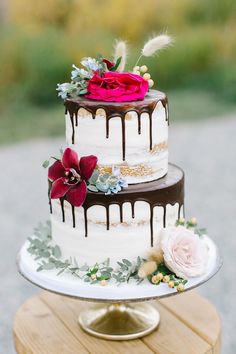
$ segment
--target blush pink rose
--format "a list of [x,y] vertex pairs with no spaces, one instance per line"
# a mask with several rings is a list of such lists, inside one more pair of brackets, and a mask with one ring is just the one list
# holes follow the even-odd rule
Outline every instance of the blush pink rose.
[[205,273],[206,269],[207,261],[208,257],[208,253],[206,245],[202,239],[191,230],[186,228],[182,226],[176,226],[178,227],[173,227],[162,229],[160,235],[161,243],[161,247],[163,251],[164,261],[167,267],[172,271],[179,277],[186,279],[193,277],[199,276]]
[[141,76],[127,72],[122,73],[116,72],[105,72],[103,76],[99,76],[96,72],[94,75],[88,82],[86,98],[103,101],[114,101],[119,102],[130,101],[143,100],[148,90],[148,84],[147,80],[143,79]]

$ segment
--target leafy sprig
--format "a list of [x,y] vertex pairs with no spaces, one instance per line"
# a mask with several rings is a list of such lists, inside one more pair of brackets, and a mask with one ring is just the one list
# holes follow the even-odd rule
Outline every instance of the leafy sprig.
[[207,229],[205,228],[199,228],[198,225],[197,219],[194,217],[190,218],[192,219],[186,220],[183,218],[178,219],[176,222],[176,226],[180,225],[186,227],[188,229],[192,229],[196,235],[197,234],[200,237],[206,234],[207,233]]
[[78,278],[86,282],[93,284],[100,283],[104,285],[104,282],[114,280],[117,285],[127,282],[131,279],[135,280],[139,284],[144,280],[138,277],[138,270],[142,261],[139,256],[135,262],[132,262],[127,259],[123,259],[119,262],[117,262],[118,265],[116,269],[110,266],[110,262],[109,258],[100,263],[96,263],[92,266],[87,265],[86,263],[80,266],[75,258],[70,257],[69,259],[63,260],[60,248],[59,246],[54,244],[51,237],[50,222],[47,222],[46,225],[40,224],[34,231],[35,236],[28,239],[30,244],[28,248],[28,251],[38,263],[37,271],[50,270],[58,270],[57,276],[65,272],[65,271]]

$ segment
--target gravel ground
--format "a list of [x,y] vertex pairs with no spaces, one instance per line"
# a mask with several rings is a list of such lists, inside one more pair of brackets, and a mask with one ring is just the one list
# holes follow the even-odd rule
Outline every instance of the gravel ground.
[[[201,225],[207,227],[208,232],[217,243],[224,258],[224,266],[218,275],[198,290],[214,303],[221,315],[223,327],[223,354],[232,354],[236,352],[236,341],[235,337],[236,327],[235,277],[236,219],[236,185],[235,181],[236,167],[236,119],[232,116],[197,122],[172,124],[170,130],[170,160],[184,168],[186,175],[186,208],[187,216],[196,216],[201,221]],[[29,284],[17,274],[15,263],[16,253],[37,222],[48,218],[46,173],[41,167],[41,163],[52,153],[56,152],[63,143],[63,139],[50,139],[35,141],[0,148],[0,158],[2,169],[0,176],[1,195],[0,202],[1,228],[1,238],[0,257],[1,261],[0,274],[1,285],[0,300],[0,354],[15,354],[13,347],[11,329],[14,314],[19,305],[32,295],[40,291],[35,287]]]

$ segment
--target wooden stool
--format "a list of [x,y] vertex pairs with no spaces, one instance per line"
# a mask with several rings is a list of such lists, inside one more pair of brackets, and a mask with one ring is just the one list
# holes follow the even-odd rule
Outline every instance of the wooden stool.
[[98,339],[87,334],[80,328],[77,321],[79,312],[87,306],[87,303],[47,292],[43,292],[39,295],[30,299],[20,307],[16,314],[13,328],[15,347],[18,354],[82,354],[86,353],[99,354],[149,354],[153,353],[164,354],[172,353],[177,354],[220,354],[220,321],[217,313],[213,305],[204,298],[194,292],[188,292],[161,300],[152,302],[158,309],[161,315],[161,321],[159,327],[151,334],[143,338],[134,340],[117,342]]

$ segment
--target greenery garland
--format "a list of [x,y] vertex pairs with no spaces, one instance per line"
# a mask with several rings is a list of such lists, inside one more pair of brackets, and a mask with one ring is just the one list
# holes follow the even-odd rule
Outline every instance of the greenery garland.
[[[109,281],[114,280],[117,285],[128,282],[133,279],[138,285],[145,280],[138,275],[141,264],[147,260],[139,258],[132,262],[127,259],[123,259],[117,263],[117,268],[115,269],[111,267],[109,258],[100,263],[96,263],[92,266],[87,265],[86,263],[80,266],[75,258],[70,257],[69,259],[63,260],[60,248],[59,246],[53,243],[51,235],[51,225],[48,220],[44,226],[41,222],[36,229],[35,228],[33,237],[28,238],[30,244],[27,250],[34,258],[38,265],[37,271],[39,272],[45,270],[58,270],[57,274],[58,276],[65,272],[69,273],[79,279],[91,284],[107,285]],[[175,287],[179,291],[183,291],[187,281],[179,278],[162,263],[157,266],[155,271],[146,278],[154,285],[158,285],[162,282],[168,283],[169,287]]]

